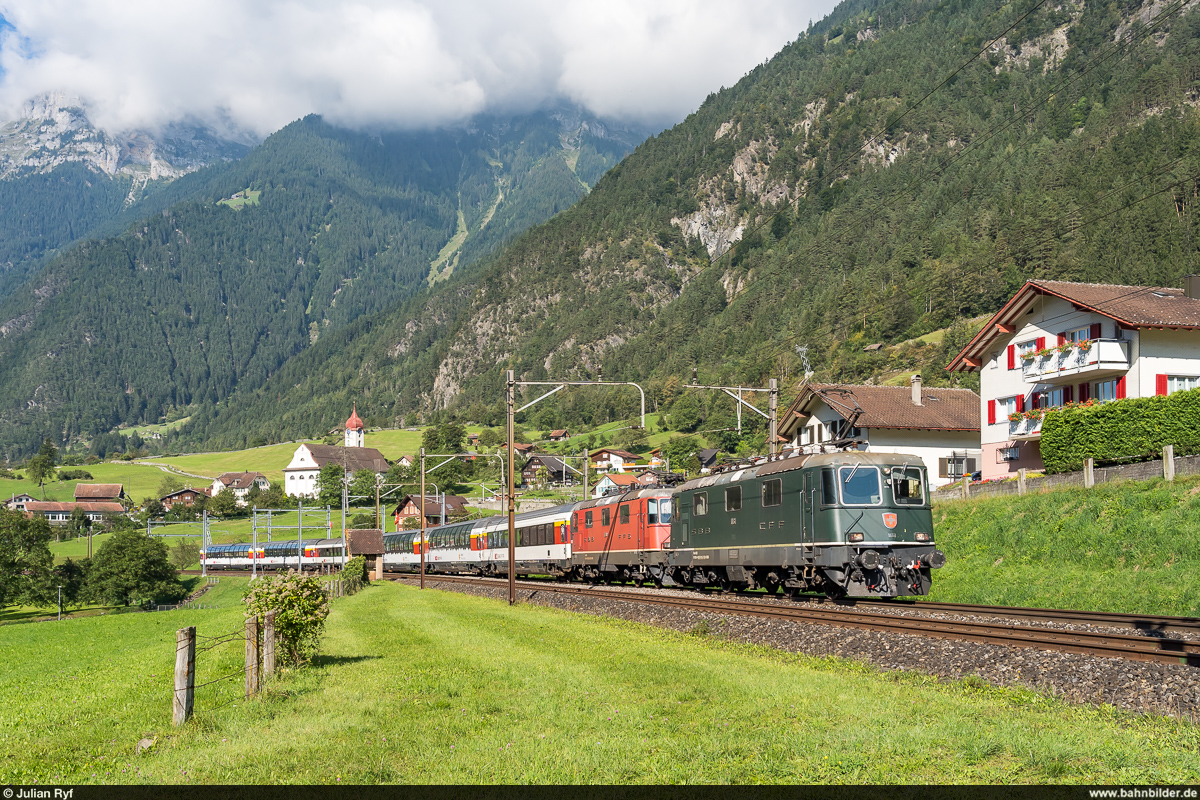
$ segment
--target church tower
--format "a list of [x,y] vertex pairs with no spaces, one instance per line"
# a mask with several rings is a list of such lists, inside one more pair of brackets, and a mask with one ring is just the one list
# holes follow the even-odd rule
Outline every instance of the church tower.
[[356,403],[350,417],[346,422],[345,431],[345,447],[365,447],[365,432],[363,423],[356,413]]

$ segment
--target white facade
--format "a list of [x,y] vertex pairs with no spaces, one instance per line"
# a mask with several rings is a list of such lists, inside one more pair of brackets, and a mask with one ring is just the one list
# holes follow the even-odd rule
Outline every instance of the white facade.
[[301,444],[295,452],[292,459],[284,470],[284,491],[286,495],[293,497],[315,498],[317,494],[317,481],[320,472],[320,468],[307,445]]
[[[1101,402],[1166,394],[1200,386],[1200,331],[1149,327],[1127,327],[1101,312],[1084,310],[1071,301],[1047,293],[1038,297],[1015,324],[996,323],[998,332],[980,358],[981,435],[984,479],[1009,475],[1021,468],[1043,469],[1039,445],[1043,410],[1073,402]],[[1166,304],[1180,298],[1163,298]]]
[[809,455],[833,450],[826,443],[843,435],[857,437],[867,442],[856,449],[867,452],[897,454],[909,454],[919,457],[926,468],[930,487],[938,487],[956,481],[978,469],[981,458],[979,433],[975,431],[889,428],[862,428],[846,429],[846,421],[833,409],[823,402],[818,402],[806,424],[797,430],[789,446]]
[[631,459],[609,451],[601,451],[594,455],[592,463],[594,470],[599,473],[608,472],[624,473],[626,469],[631,467],[636,464],[636,459]]

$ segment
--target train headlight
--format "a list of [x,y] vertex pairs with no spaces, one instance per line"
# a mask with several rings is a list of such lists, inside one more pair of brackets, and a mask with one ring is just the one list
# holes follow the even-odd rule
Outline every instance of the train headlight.
[[879,554],[873,550],[866,550],[859,554],[859,562],[861,566],[867,569],[875,569],[879,566],[880,560]]
[[923,532],[916,532],[915,535],[915,540],[921,542],[926,542],[930,541],[930,534]]
[[861,531],[856,533],[850,533],[847,539],[851,542],[862,542],[864,538],[864,535]]

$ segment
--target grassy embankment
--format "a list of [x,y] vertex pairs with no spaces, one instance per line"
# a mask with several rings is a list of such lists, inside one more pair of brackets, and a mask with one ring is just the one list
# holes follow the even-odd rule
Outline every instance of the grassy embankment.
[[[241,622],[237,581],[225,579],[205,598],[222,609],[104,617],[0,628],[0,647],[14,656],[0,662],[0,783],[58,782],[272,783],[723,782],[943,783],[1042,782],[1191,783],[1200,778],[1200,730],[1190,724],[1090,707],[1071,707],[1024,690],[987,688],[976,682],[946,685],[913,674],[882,674],[839,659],[818,659],[601,618],[382,583],[335,603],[322,653],[311,668],[285,675],[255,702],[239,701],[237,678],[198,689],[195,719],[179,732],[169,727],[174,630],[194,623],[204,637],[235,630]],[[236,643],[198,658],[199,683],[237,671],[242,649]],[[134,743],[150,733],[159,737],[151,753],[134,757]]]
[[1192,476],[1169,482],[1159,480],[1103,484],[1089,490],[1069,488],[1042,494],[940,503],[934,509],[936,539],[947,556],[947,566],[935,573],[933,599],[942,601],[1200,616],[1200,477]]
[[[84,470],[93,476],[92,480],[74,481],[47,480],[44,489],[45,499],[49,501],[68,502],[74,499],[75,486],[80,483],[116,483],[123,484],[126,494],[138,501],[147,496],[157,496],[158,488],[167,473],[157,467],[148,465],[122,462],[105,463],[74,467],[62,467],[63,470]],[[25,478],[19,480],[0,478],[0,503],[12,496],[25,493],[41,501],[43,493],[36,482]],[[192,479],[193,485],[200,486],[203,481]],[[16,469],[17,474],[25,475],[25,469]],[[180,478],[186,484],[188,479]]]

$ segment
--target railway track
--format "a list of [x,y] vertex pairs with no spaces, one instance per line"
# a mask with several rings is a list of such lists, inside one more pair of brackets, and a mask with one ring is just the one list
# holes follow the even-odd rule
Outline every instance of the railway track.
[[[847,604],[798,604],[793,606],[708,595],[690,597],[558,583],[518,580],[519,588],[656,605],[698,612],[731,614],[881,632],[896,633],[1133,660],[1200,666],[1200,642],[1151,636],[1031,627],[1026,625],[950,620],[924,616],[907,616],[884,613],[888,604],[870,603],[871,611],[859,611]],[[1109,615],[1042,609],[1013,609],[1017,612],[1046,612],[1040,616],[1029,615],[1028,619],[1098,625],[1097,618],[1133,618],[1137,615]],[[890,604],[951,613],[1004,616],[1011,610],[1002,607],[917,603]],[[426,579],[489,586],[507,585],[503,579],[440,575]],[[419,580],[418,575],[390,574],[392,580]],[[1142,620],[1179,619],[1136,617]]]

